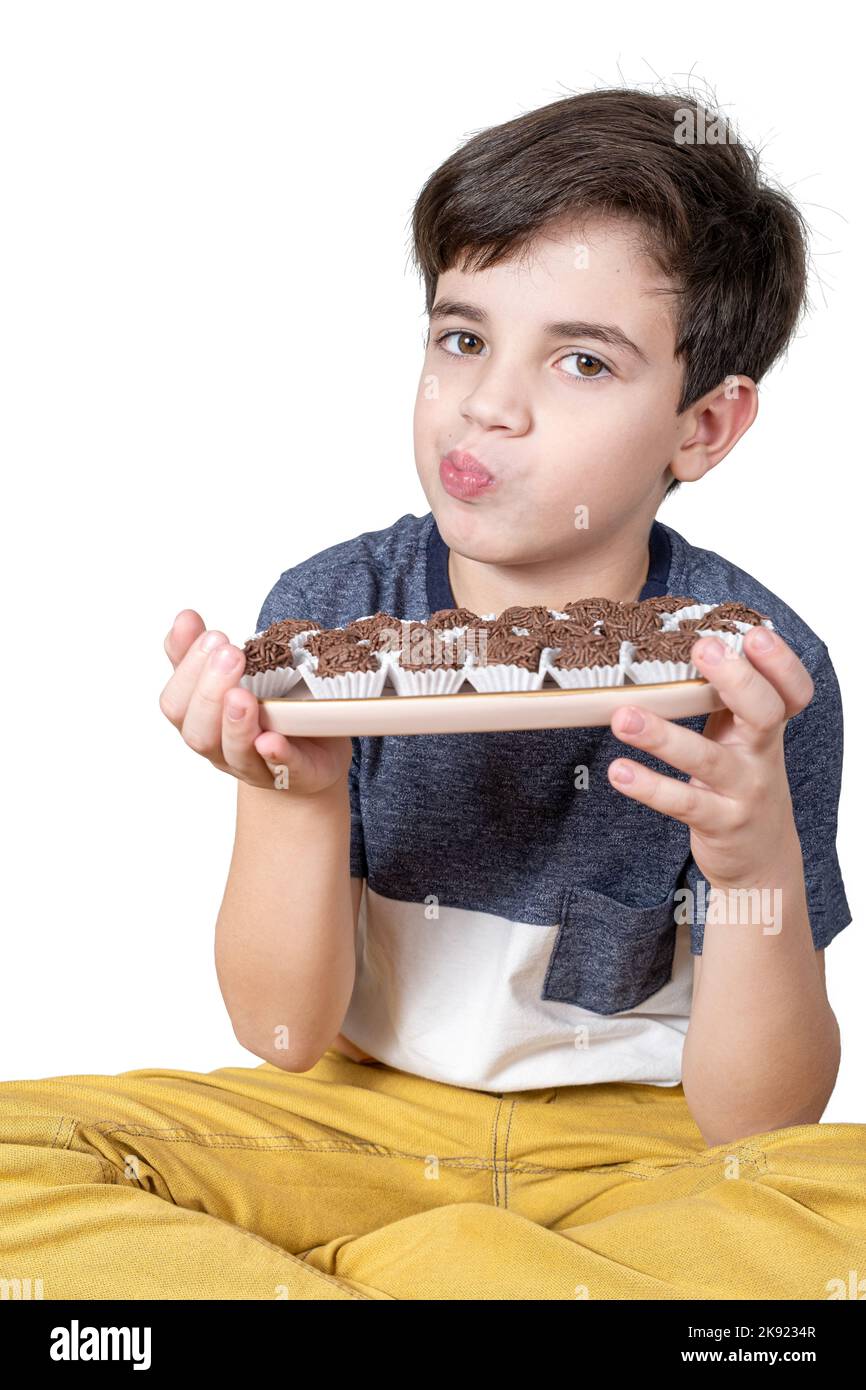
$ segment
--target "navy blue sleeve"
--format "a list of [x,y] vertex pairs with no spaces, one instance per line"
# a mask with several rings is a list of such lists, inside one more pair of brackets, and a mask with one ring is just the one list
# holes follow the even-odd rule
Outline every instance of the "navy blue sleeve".
[[[826,645],[822,643],[801,657],[814,682],[814,696],[807,706],[787,722],[784,735],[784,753],[795,819],[802,851],[808,912],[815,950],[823,949],[852,919],[836,850],[837,821],[843,758],[843,712],[838,680]],[[704,917],[696,910],[691,927],[691,953],[702,953]],[[698,881],[704,882],[704,904],[710,889],[690,856],[684,877],[689,888],[696,894]],[[695,896],[696,909],[702,900]]]
[[307,611],[308,604],[294,570],[290,569],[283,572],[274,584],[262,604],[257,621],[255,632],[260,633],[277,621],[290,617],[304,618],[314,616]]
[[[260,633],[273,623],[289,617],[315,618],[306,599],[302,588],[292,569],[282,573],[265,598],[258,615],[255,632]],[[353,756],[348,775],[348,784],[351,818],[350,847],[349,851],[350,877],[367,877],[367,870],[359,786],[360,744],[358,739],[353,739]]]

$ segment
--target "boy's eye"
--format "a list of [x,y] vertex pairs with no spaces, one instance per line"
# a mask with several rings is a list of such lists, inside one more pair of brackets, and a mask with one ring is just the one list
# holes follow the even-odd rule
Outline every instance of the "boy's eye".
[[[478,355],[478,351],[475,345],[481,345],[481,339],[469,332],[456,330],[443,334],[437,341],[437,345],[451,355]],[[454,338],[473,344],[465,353],[460,346],[455,352],[443,346],[446,340]]]
[[[452,330],[441,335],[436,341],[436,347],[453,356],[479,356],[483,348],[483,340],[473,333],[463,330]],[[581,351],[572,351],[560,359],[560,364],[571,359],[576,359],[578,367],[577,371],[565,370],[563,374],[575,381],[580,382],[601,378],[611,374],[609,369],[598,357]],[[451,339],[458,340],[456,350],[444,345]]]
[[570,376],[579,381],[595,379],[600,377],[605,373],[610,374],[609,370],[601,360],[594,356],[584,352],[576,351],[568,354],[559,361],[564,362],[571,358],[577,359],[579,367],[587,366],[589,370],[576,372],[566,371],[565,375]]

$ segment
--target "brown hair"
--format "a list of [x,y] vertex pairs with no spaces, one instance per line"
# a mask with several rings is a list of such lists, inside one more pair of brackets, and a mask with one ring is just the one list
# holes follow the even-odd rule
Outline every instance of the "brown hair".
[[[541,229],[560,218],[627,217],[636,223],[641,247],[673,283],[677,303],[675,356],[685,364],[678,414],[733,374],[742,373],[758,383],[790,343],[806,305],[808,225],[792,199],[762,178],[757,153],[739,141],[726,120],[687,94],[608,88],[565,97],[474,135],[430,175],[413,208],[411,256],[424,281],[427,314],[433,306],[438,275],[459,262],[468,271],[483,270],[515,254],[527,252]],[[664,494],[667,498],[680,484],[675,479]]]

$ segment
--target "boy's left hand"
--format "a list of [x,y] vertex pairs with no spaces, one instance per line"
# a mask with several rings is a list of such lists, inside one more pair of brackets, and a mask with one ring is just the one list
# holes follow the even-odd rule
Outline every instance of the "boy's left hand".
[[[728,708],[710,713],[701,734],[653,713],[624,705],[617,709],[610,725],[616,737],[691,775],[688,782],[666,776],[630,759],[616,759],[607,770],[612,785],[624,794],[690,826],[692,857],[709,885],[721,889],[759,886],[793,852],[800,852],[784,757],[783,735],[786,721],[808,705],[814,694],[814,684],[802,662],[778,634],[761,625],[746,632],[741,656],[717,638],[702,638],[692,647],[692,659],[701,674],[711,681]],[[626,727],[629,710],[644,719],[643,729],[630,731]],[[634,780],[625,784],[616,780],[616,770],[630,768]],[[766,636],[771,640],[765,649],[760,645]],[[713,661],[713,647],[720,649]]]

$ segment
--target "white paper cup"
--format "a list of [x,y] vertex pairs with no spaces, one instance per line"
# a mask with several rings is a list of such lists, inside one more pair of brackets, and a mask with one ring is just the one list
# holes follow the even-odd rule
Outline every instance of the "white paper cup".
[[539,662],[539,668],[535,670],[527,669],[512,663],[498,663],[478,664],[475,654],[469,652],[464,668],[465,679],[479,692],[511,691],[540,689],[545,677],[545,671]]
[[611,665],[594,665],[590,667],[560,668],[553,663],[563,648],[545,648],[542,652],[541,662],[542,668],[562,688],[584,688],[617,686],[625,684],[625,671],[624,656],[628,654],[629,644],[624,640],[620,645],[619,661]]
[[700,638],[713,636],[722,641],[738,653],[742,651],[744,638],[742,631],[735,633],[719,630],[714,630],[709,624],[707,627],[695,630],[695,637]]
[[694,663],[675,662],[656,660],[651,661],[629,662],[626,668],[626,673],[632,681],[638,684],[662,683],[702,678]]
[[369,698],[381,695],[385,683],[388,667],[378,652],[379,662],[377,671],[364,672],[352,671],[324,677],[316,675],[319,658],[308,653],[306,661],[297,669],[315,698]]
[[301,671],[294,666],[276,668],[251,675],[244,674],[239,683],[242,687],[249,690],[259,699],[281,698],[301,679]]
[[388,667],[389,681],[400,696],[429,695],[445,695],[454,693],[460,689],[466,678],[466,663],[459,667],[437,666],[415,671],[409,671],[402,668],[397,661],[392,661]]

